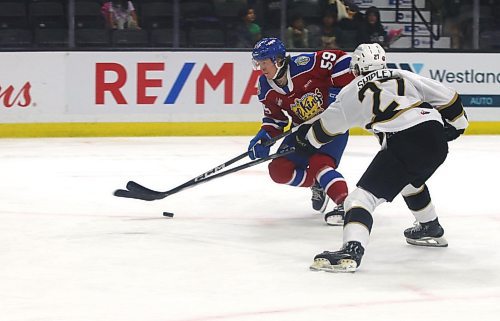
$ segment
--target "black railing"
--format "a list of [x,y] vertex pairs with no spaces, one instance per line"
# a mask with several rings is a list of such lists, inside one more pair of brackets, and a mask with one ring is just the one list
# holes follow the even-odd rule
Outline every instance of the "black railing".
[[[442,23],[436,24],[437,28],[437,33],[434,33],[434,23],[435,9],[431,1],[430,4],[430,21],[428,22],[423,15],[420,10],[416,5],[414,0],[412,0],[411,21],[411,48],[415,50],[415,46],[416,14],[418,16],[428,31],[429,31],[430,47],[432,50],[434,47],[434,41],[438,41],[441,37],[441,33]],[[396,22],[400,22],[399,20],[400,14],[399,16],[400,9],[399,4],[399,0],[396,0]]]

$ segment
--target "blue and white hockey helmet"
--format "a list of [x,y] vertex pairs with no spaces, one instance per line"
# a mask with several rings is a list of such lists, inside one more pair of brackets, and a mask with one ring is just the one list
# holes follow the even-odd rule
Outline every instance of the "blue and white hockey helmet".
[[256,62],[267,59],[271,59],[272,62],[276,64],[278,58],[284,59],[286,55],[286,49],[284,43],[280,39],[271,37],[272,38],[264,38],[256,43],[252,51],[252,60],[255,67],[259,67]]

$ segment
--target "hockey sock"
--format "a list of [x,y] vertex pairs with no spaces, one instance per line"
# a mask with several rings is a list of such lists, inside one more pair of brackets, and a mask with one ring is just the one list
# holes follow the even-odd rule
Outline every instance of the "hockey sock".
[[340,204],[344,201],[348,194],[348,188],[345,180],[343,176],[338,172],[335,169],[327,167],[318,173],[316,177],[321,186],[324,188],[327,194],[336,204]]
[[369,211],[363,208],[359,207],[354,207],[347,211],[344,223],[343,238],[343,244],[344,244],[350,241],[359,241],[364,248],[368,245],[370,233],[372,228],[373,222],[373,218]]
[[343,176],[336,169],[336,164],[333,158],[324,154],[316,154],[310,157],[308,173],[315,176],[320,185],[323,187],[329,197],[337,204],[342,204],[348,194],[348,190],[346,182]]
[[346,211],[346,215],[344,221],[344,228],[343,239],[344,243],[351,241],[357,241],[361,243],[363,247],[367,246],[373,223],[373,218],[372,214],[377,206],[383,203],[385,200],[381,198],[378,198],[368,191],[358,187],[348,195],[344,203],[344,207]]
[[426,185],[416,188],[410,184],[403,189],[401,193],[408,207],[418,222],[423,223],[430,222],[437,218],[437,215],[434,206],[431,201],[430,193]]

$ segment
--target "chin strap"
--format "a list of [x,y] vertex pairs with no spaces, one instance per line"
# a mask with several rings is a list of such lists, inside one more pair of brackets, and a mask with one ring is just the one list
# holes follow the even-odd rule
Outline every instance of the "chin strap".
[[290,59],[290,56],[286,56],[284,60],[283,61],[282,66],[278,66],[278,65],[276,62],[275,64],[277,68],[277,71],[273,79],[274,80],[278,79],[284,76],[284,75],[287,70]]

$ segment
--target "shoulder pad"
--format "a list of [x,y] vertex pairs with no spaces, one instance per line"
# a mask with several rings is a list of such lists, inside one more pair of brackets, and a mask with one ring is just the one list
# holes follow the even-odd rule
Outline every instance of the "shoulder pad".
[[291,73],[292,76],[298,73],[299,73],[312,69],[314,65],[315,61],[315,54],[313,53],[307,53],[291,57],[289,65],[290,65],[290,69]]

